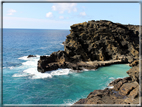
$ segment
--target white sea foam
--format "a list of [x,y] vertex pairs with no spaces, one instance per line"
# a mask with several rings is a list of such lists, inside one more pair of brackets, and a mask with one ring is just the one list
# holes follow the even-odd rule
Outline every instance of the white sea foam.
[[22,73],[24,74],[15,74],[11,77],[24,77],[29,75]]
[[44,73],[42,73],[38,72],[36,68],[30,68],[25,70],[22,72],[28,73],[31,79],[38,79],[51,78],[56,75],[59,75],[57,76],[62,75],[68,75],[70,73],[70,69],[60,69],[52,71],[48,71]]
[[85,71],[96,71],[96,69],[87,69],[83,68],[82,72]]
[[107,88],[111,89],[115,87],[113,86],[108,86]]
[[89,70],[84,68],[82,71],[89,71]]
[[61,45],[64,45],[62,42]]
[[70,73],[70,69],[57,69],[59,70],[52,71],[51,74],[51,75],[55,76],[53,75],[68,75]]
[[34,58],[38,57],[39,59],[40,55],[34,55],[37,56],[32,58]]
[[15,67],[13,66],[7,68],[12,69]]
[[[36,57],[33,57],[27,58],[27,56],[25,56],[18,59],[24,60],[28,60],[27,61],[22,63],[22,65],[27,66],[34,67],[32,66],[37,67],[37,63],[40,57],[40,55],[36,55]],[[50,55],[46,55],[44,56],[48,56]]]
[[47,56],[51,56],[49,55],[44,55]]
[[38,72],[36,68],[30,68],[23,71],[23,72],[28,74],[29,75],[31,79],[39,79],[48,78],[52,78],[52,76],[50,74],[46,73],[42,73]]
[[27,59],[28,56],[24,56],[17,59],[24,60],[28,60],[28,57]]
[[[75,100],[69,99],[65,99],[64,102],[64,104],[68,105],[66,106],[71,106],[72,105],[80,99]],[[83,96],[83,98],[84,98],[84,97]]]
[[35,61],[39,61],[37,60],[30,60],[32,61],[27,61],[22,63],[22,65],[28,66],[32,66],[30,65],[34,66],[38,63]]
[[33,57],[27,58],[27,56],[24,56],[17,59],[26,60],[26,62],[23,62],[22,65],[27,66],[37,66],[37,61],[38,61],[40,56],[38,55],[35,56],[37,57]]
[[118,79],[123,79],[125,77],[117,77],[119,78],[115,78]]
[[[27,76],[31,79],[38,79],[51,78],[56,75],[56,76],[63,75],[69,75],[67,74],[71,73],[71,69],[59,69],[51,71],[45,72],[46,73],[41,73],[37,71],[37,63],[39,59],[40,56],[39,55],[35,55],[38,57],[35,57],[27,58],[27,56],[24,56],[17,59],[25,60],[25,62],[23,62],[21,68],[23,68],[23,71],[19,73],[14,74],[12,77],[23,77]],[[48,56],[50,55],[45,55]]]
[[110,77],[109,79],[114,80],[115,78],[114,77]]
[[24,56],[17,59],[23,60],[27,60],[36,59],[40,57],[40,55],[34,55],[37,57],[32,57],[28,58],[28,56]]

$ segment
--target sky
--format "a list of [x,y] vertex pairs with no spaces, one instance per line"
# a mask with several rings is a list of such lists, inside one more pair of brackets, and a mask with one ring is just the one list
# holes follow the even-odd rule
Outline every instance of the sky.
[[130,24],[139,25],[140,23],[140,4],[138,3],[3,3],[3,28],[17,28],[36,29],[70,29],[70,26],[74,24],[85,22],[87,22],[91,20],[107,20],[118,23],[125,24]]

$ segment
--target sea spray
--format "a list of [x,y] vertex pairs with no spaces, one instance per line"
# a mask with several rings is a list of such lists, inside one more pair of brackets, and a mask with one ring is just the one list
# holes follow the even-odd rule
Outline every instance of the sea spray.
[[[56,75],[59,75],[57,76],[62,75],[69,75],[67,74],[71,73],[71,69],[59,69],[51,71],[46,71],[48,72],[42,73],[37,71],[37,61],[38,61],[40,56],[39,55],[35,55],[38,57],[33,57],[27,58],[27,56],[24,56],[17,59],[24,60],[26,60],[26,62],[23,62],[22,65],[23,68],[27,68],[24,70],[22,71],[24,72],[17,73],[12,76],[13,77],[22,77],[29,76],[30,79],[38,79],[51,78]],[[48,56],[50,55],[45,55]]]

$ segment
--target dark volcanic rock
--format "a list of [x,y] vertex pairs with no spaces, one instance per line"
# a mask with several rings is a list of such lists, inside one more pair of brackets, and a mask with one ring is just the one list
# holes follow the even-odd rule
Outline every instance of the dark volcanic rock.
[[[39,61],[38,62],[38,71],[43,73],[47,71],[55,70],[59,68],[70,68],[74,70],[78,70],[89,69],[89,70],[93,69],[97,69],[98,67],[111,65],[112,64],[127,63],[127,60],[125,63],[125,60],[121,59],[123,60],[117,60],[101,61],[96,61],[82,62],[84,61],[79,62],[78,59],[72,58],[67,57],[67,53],[66,55],[64,51],[58,51],[57,53],[55,52],[53,53],[49,56],[41,56]],[[57,58],[57,55],[56,54],[61,52],[64,52],[64,54],[61,54],[61,56]]]
[[40,60],[38,62],[38,71],[44,73],[46,71],[56,70],[56,69],[60,68],[64,68],[65,64],[65,61],[69,60],[68,59],[66,52],[62,51],[57,51],[59,52],[54,52],[49,56],[40,56]]
[[65,42],[64,49],[67,54],[69,54],[70,57],[74,57],[76,55],[80,55],[80,60],[85,61],[101,60],[101,61],[113,59],[120,59],[120,57],[125,56],[125,60],[126,59],[129,61],[133,61],[133,57],[135,59],[139,57],[139,34],[138,30],[139,26],[125,25],[119,24],[104,20],[100,20],[102,21],[91,21],[72,25],[70,30],[71,32],[67,37],[67,38]]
[[28,55],[27,59],[28,58],[33,57],[37,57],[34,55]]
[[[81,66],[76,65],[82,61],[93,61],[97,60],[97,61],[117,60],[121,60],[121,63],[126,63],[128,62],[133,66],[137,64],[136,62],[134,63],[133,61],[139,58],[139,34],[138,30],[139,26],[129,25],[123,25],[118,23],[114,23],[109,21],[103,20],[100,21],[90,21],[82,23],[72,25],[71,28],[71,33],[67,36],[65,41],[64,44],[64,51],[60,51],[52,53],[50,56],[41,56],[39,61],[38,62],[38,70],[39,72],[43,72],[53,70],[60,68],[71,68],[75,70],[80,70],[85,67],[85,65]],[[98,62],[99,65],[96,68],[96,64],[95,66],[89,65],[87,63],[86,67],[94,69],[103,65]]]

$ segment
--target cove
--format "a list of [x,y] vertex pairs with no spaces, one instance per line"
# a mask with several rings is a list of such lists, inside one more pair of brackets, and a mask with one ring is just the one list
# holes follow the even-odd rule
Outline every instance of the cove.
[[[51,77],[53,78],[35,79],[30,79],[31,75],[27,76],[19,77],[9,77],[9,79],[13,79],[11,83],[12,87],[6,88],[5,86],[4,95],[4,104],[72,104],[82,98],[86,98],[89,93],[95,90],[102,89],[106,88],[109,83],[115,79],[119,78],[123,78],[128,76],[126,72],[128,69],[132,68],[125,64],[115,64],[109,66],[101,67],[96,70],[87,71],[83,71],[79,73],[77,73],[69,71],[69,73],[65,75],[55,75]],[[66,71],[63,69],[59,69],[63,72]],[[14,97],[6,98],[9,96],[13,96]],[[6,82],[5,80],[5,84],[6,86]],[[20,85],[19,83],[20,80]]]

